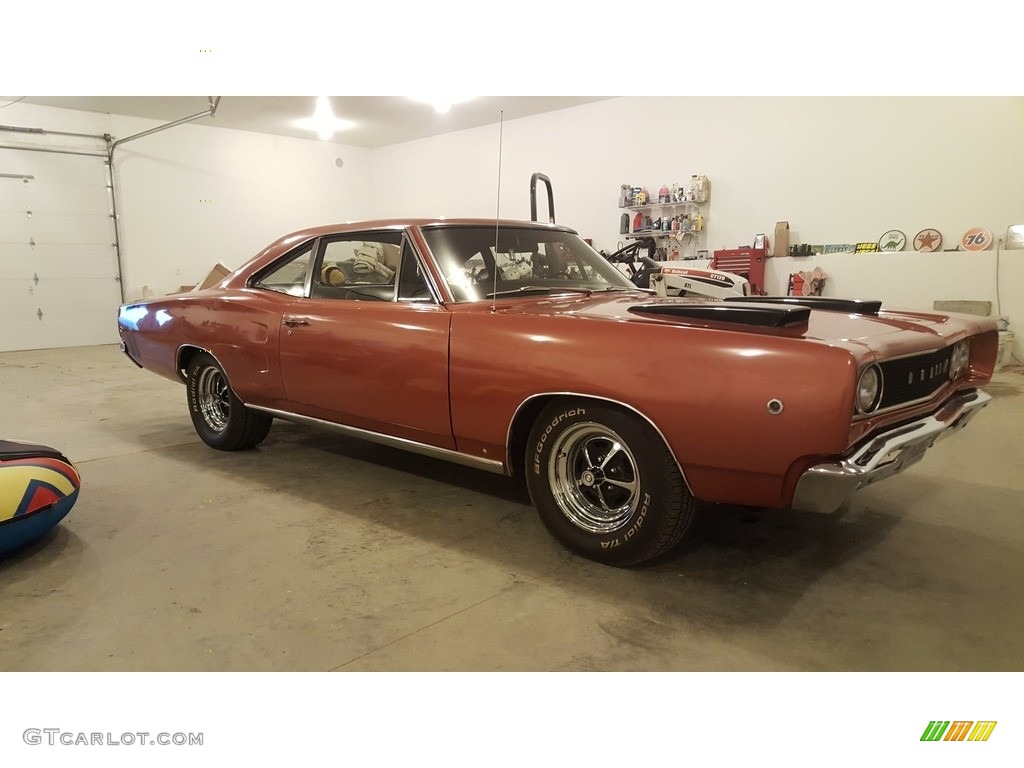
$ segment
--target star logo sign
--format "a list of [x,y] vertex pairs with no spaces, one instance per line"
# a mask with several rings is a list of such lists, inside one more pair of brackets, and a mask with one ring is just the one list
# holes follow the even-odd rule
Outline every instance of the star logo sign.
[[941,241],[941,237],[938,232],[932,229],[928,229],[918,233],[915,239],[915,249],[921,252],[930,252],[935,250]]

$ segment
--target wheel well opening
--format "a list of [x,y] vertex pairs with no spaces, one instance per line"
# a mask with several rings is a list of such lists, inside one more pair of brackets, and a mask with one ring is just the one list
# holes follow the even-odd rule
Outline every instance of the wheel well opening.
[[513,477],[522,477],[525,463],[525,454],[530,431],[542,411],[551,403],[557,401],[571,401],[575,402],[586,401],[596,403],[629,413],[629,409],[624,408],[617,403],[583,395],[566,395],[552,394],[533,398],[522,405],[516,415],[510,431],[509,444],[509,461]]
[[509,442],[509,463],[512,477],[519,482],[524,482],[525,453],[530,431],[542,410],[551,402],[558,399],[558,395],[539,396],[522,405],[516,414],[510,431]]
[[179,350],[177,367],[180,377],[184,382],[187,378],[187,371],[193,357],[197,354],[206,350],[195,346],[185,345]]
[[[576,402],[585,401],[611,408],[633,417],[645,419],[640,413],[618,402],[582,395],[565,395],[553,394],[544,396],[538,396],[521,406],[514,419],[509,436],[509,464],[512,477],[519,482],[525,482],[525,455],[531,429],[546,406],[555,401],[571,401]],[[674,460],[682,473],[682,468],[673,455]],[[684,473],[684,485],[689,486]]]

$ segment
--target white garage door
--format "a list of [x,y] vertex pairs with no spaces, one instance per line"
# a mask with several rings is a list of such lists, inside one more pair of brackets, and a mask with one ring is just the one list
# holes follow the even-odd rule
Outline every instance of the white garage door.
[[105,158],[2,148],[0,152],[0,351],[117,343],[116,318],[120,292]]

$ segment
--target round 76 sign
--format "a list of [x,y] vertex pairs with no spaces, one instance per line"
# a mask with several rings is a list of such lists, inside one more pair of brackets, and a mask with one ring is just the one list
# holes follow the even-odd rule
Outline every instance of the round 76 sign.
[[964,250],[971,251],[982,251],[987,249],[993,240],[991,232],[980,227],[976,227],[968,230],[962,237],[961,244]]

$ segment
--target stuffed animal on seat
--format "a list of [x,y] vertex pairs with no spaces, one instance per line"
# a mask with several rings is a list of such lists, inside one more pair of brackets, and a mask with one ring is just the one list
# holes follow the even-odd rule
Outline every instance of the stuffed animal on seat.
[[324,265],[321,271],[321,284],[334,287],[350,284],[385,284],[393,282],[397,270],[388,266],[385,261],[383,244],[371,242],[362,242],[351,258]]

